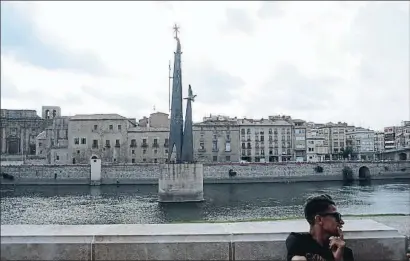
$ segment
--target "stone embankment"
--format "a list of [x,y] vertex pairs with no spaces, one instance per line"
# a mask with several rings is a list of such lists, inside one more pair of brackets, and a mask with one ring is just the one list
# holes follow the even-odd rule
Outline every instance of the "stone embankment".
[[[265,260],[282,261],[286,260],[286,253],[285,240],[290,232],[305,232],[309,229],[306,220],[262,222],[178,224],[147,224],[125,225],[73,225],[69,226],[55,225],[44,226],[26,225],[1,225],[1,260],[172,260]],[[354,251],[355,260],[366,261],[406,261],[406,238],[395,229],[372,220],[348,220],[344,227],[346,243]]]
[[[244,183],[267,182],[286,182],[309,181],[335,181],[344,179],[343,170],[346,166],[350,169],[354,180],[363,179],[385,179],[410,178],[410,161],[372,162],[342,162],[300,163],[270,163],[230,164],[204,164],[203,170],[204,176],[204,183]],[[75,165],[34,165],[2,166],[1,172],[13,176],[15,180],[1,179],[2,183],[25,184],[90,184],[91,168],[89,164],[83,165],[77,164]],[[101,167],[101,184],[156,184],[158,180],[160,164],[103,164]]]

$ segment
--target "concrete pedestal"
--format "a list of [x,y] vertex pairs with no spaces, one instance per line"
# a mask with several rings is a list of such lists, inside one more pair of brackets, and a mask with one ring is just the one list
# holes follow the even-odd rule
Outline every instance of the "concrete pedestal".
[[160,166],[160,171],[158,187],[158,198],[159,202],[196,202],[203,201],[203,164],[164,164]]

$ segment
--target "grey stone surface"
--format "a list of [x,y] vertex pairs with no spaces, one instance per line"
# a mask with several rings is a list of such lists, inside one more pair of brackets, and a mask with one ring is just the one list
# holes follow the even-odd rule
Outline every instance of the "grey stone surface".
[[160,174],[158,184],[158,198],[159,202],[196,202],[204,200],[203,185],[203,164],[163,164],[160,169]]
[[[280,261],[284,260],[286,252],[284,241],[290,232],[307,232],[308,226],[305,220],[293,220],[291,221],[260,222],[226,223],[212,224],[208,223],[188,224],[149,224],[127,225],[97,225],[65,226],[51,225],[47,226],[15,225],[1,225],[1,260],[138,260],[267,260]],[[372,220],[347,220],[344,228],[347,245],[353,249],[357,260],[361,261],[380,260],[405,260],[405,237],[399,234],[397,230]]]
[[28,244],[20,243],[5,243],[1,242],[1,260],[91,260],[91,243],[87,244],[75,243],[26,243]]

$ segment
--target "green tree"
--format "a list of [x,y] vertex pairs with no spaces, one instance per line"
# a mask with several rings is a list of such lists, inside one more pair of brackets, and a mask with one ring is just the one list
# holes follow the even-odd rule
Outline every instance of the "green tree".
[[351,147],[345,147],[347,148],[342,148],[341,151],[342,151],[342,155],[344,159],[349,158],[349,154],[351,157],[353,153],[353,148]]

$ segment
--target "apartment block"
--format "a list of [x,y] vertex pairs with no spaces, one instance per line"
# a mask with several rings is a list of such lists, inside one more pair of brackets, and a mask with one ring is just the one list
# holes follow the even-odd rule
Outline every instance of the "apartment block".
[[193,126],[194,152],[194,158],[199,162],[240,162],[239,147],[239,127],[237,118],[231,118],[224,116],[211,116],[209,117],[204,117],[203,121],[199,123],[195,123]]
[[328,142],[325,138],[325,135],[322,128],[324,126],[322,125],[315,126],[313,123],[310,123],[307,128],[306,140],[307,152],[306,151],[307,157],[307,162],[319,162],[331,159],[330,158],[329,153],[329,146]]
[[294,159],[298,162],[302,162],[307,160],[307,140],[306,142],[307,129],[306,122],[302,120],[295,119],[293,120],[294,128]]
[[371,130],[359,127],[354,127],[356,128],[351,129],[346,132],[346,139],[347,147],[351,147],[353,151],[352,159],[365,160],[371,160],[374,158],[375,146],[375,134],[373,130]]
[[384,130],[384,150],[391,150],[396,149],[396,128],[395,126],[391,126],[389,127],[385,127]]
[[374,148],[375,152],[383,152],[384,150],[384,133],[382,132],[375,132],[374,137]]
[[250,119],[239,119],[240,132],[241,154],[241,160],[251,162],[277,162],[290,161],[294,160],[294,125],[290,116],[269,116],[268,119],[262,119],[258,120]]

